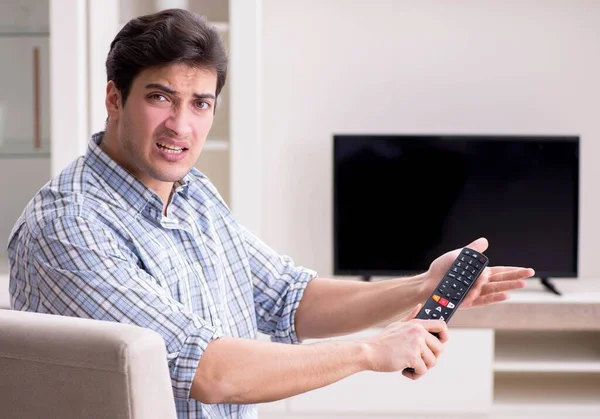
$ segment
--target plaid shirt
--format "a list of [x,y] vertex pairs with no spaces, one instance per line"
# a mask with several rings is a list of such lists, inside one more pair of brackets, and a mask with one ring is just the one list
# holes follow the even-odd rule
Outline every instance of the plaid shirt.
[[11,305],[13,309],[129,323],[154,330],[164,337],[176,408],[180,418],[257,418],[256,405],[204,405],[190,398],[190,389],[201,355],[211,341],[223,336],[255,339],[258,331],[269,335],[274,342],[298,343],[294,327],[294,316],[307,283],[316,276],[314,271],[294,266],[292,259],[278,254],[238,224],[207,177],[194,169],[175,185],[166,216],[161,215],[163,204],[159,197],[112,160],[99,147],[103,133],[92,136],[86,153],[40,190],[26,208],[12,231],[9,243]]

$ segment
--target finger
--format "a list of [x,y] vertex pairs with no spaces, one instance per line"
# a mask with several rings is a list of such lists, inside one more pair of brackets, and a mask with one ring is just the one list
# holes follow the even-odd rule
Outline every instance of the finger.
[[440,342],[443,344],[445,344],[449,339],[449,333],[447,327],[445,327],[447,328],[439,332],[437,332],[435,336],[431,335],[434,337]]
[[481,287],[481,294],[486,295],[490,294],[506,292],[518,289],[525,288],[527,284],[526,280],[521,279],[519,280],[510,280],[499,282],[489,282],[485,284]]
[[[422,352],[421,357],[427,369],[427,371],[426,372],[437,365],[437,357],[432,351],[429,347],[425,346],[422,350]],[[414,371],[417,372],[417,370]]]
[[402,375],[412,380],[417,380],[425,375],[423,374],[418,374],[415,372],[414,371],[405,369],[405,370],[402,371]]
[[410,370],[405,369],[405,370],[402,371],[402,375],[410,379],[415,380],[419,378],[421,376],[418,376],[413,372]]
[[422,306],[422,304],[416,304],[418,305],[401,320],[404,321],[408,321],[414,319],[418,314]]
[[414,371],[414,374],[419,375],[423,375],[427,373],[428,369],[428,368],[423,358],[423,354],[422,353],[418,355],[420,356],[416,356],[410,367],[412,367]]
[[493,274],[494,273],[497,273],[507,271],[522,269],[524,269],[523,267],[513,266],[488,266],[487,268],[491,270]]
[[468,247],[481,253],[482,253],[487,249],[489,244],[488,243],[487,239],[483,237],[481,237],[467,245],[466,247]]
[[415,320],[417,321],[429,332],[434,333],[438,333],[438,334],[446,331],[447,329],[447,325],[444,321],[440,320]]
[[510,297],[508,294],[504,293],[497,293],[488,295],[484,296],[481,296],[474,300],[473,305],[482,306],[486,306],[488,305],[497,303],[508,300]]
[[515,279],[523,279],[531,277],[535,274],[535,270],[531,268],[514,267],[496,266],[494,267],[490,267],[490,281],[499,281]]
[[425,342],[430,351],[431,351],[436,358],[440,356],[443,351],[444,347],[444,346],[440,339],[431,334],[427,334],[429,335],[425,338]]

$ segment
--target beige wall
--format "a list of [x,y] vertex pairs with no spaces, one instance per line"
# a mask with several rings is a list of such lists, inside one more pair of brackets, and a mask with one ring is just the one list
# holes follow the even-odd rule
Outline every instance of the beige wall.
[[263,78],[264,96],[264,239],[280,251],[288,253],[299,263],[313,267],[323,274],[330,274],[332,269],[331,216],[331,134],[337,132],[411,133],[428,132],[459,133],[576,133],[582,136],[582,159],[580,269],[582,276],[599,275],[596,240],[600,235],[600,198],[600,167],[595,163],[600,155],[600,24],[600,1],[562,0],[535,1],[479,0],[446,1],[420,0],[380,0],[356,2],[343,0],[264,0]]

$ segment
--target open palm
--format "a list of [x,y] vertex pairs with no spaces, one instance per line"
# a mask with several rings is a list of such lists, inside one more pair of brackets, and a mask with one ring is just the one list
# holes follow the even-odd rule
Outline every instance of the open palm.
[[[464,308],[484,306],[503,301],[509,298],[508,292],[525,287],[526,283],[525,279],[530,277],[535,274],[534,270],[530,268],[506,266],[487,266],[476,281],[463,300],[460,307]],[[426,292],[431,293],[448,270],[462,249],[456,249],[440,256],[432,262],[426,276]],[[488,246],[488,241],[484,238],[480,238],[466,246],[483,254]]]

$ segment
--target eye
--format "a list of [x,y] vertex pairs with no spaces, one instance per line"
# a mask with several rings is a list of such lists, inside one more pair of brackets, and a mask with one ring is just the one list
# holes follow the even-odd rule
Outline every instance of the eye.
[[167,99],[163,94],[157,93],[153,93],[149,95],[147,97],[153,101],[160,102],[166,102],[167,100]]
[[211,107],[211,103],[206,101],[199,101],[195,103],[196,108],[204,110],[206,109],[210,109]]

